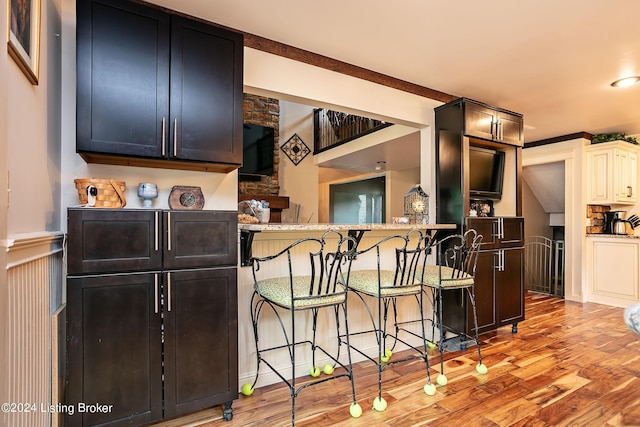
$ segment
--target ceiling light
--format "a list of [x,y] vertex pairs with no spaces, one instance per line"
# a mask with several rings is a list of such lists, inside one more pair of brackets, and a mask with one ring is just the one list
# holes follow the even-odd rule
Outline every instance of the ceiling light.
[[385,161],[378,161],[375,167],[375,168],[376,171],[380,171],[385,167],[386,163]]
[[627,87],[637,83],[640,82],[640,76],[630,76],[632,77],[628,77],[617,80],[612,83],[611,82],[611,86],[616,87]]

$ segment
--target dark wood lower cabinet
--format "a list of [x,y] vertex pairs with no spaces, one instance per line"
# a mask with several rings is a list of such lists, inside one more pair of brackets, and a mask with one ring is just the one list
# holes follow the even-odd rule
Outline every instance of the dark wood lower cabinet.
[[[231,404],[238,396],[237,338],[237,212],[201,211],[187,212],[142,210],[70,209],[68,214],[67,345],[65,403],[75,409],[66,413],[65,426],[138,426],[223,404],[225,421],[232,418]],[[106,238],[108,231],[115,236],[132,236],[140,242]],[[85,405],[100,404],[101,411],[81,411]],[[148,267],[148,271],[133,270]]]
[[236,269],[207,269],[165,273],[165,296],[167,303],[164,313],[165,377],[164,387],[165,399],[165,417],[169,418],[225,402],[230,402],[237,398],[238,383],[237,362],[237,353],[228,350],[237,348],[237,306]]
[[[74,406],[75,414],[67,413],[66,426],[90,426],[99,425],[118,426],[142,425],[162,418],[162,319],[160,311],[155,312],[156,278],[160,274],[141,273],[120,275],[88,276],[68,279],[67,308],[68,330],[66,404]],[[81,412],[80,404],[95,404],[108,405],[106,412]]]

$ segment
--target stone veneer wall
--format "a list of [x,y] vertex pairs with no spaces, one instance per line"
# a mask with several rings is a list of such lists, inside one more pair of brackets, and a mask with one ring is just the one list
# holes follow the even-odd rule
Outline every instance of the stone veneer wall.
[[587,216],[590,220],[591,225],[586,227],[587,234],[600,234],[604,232],[605,218],[604,213],[610,211],[610,206],[594,205],[587,205]]
[[274,148],[274,174],[270,177],[263,177],[261,181],[238,181],[238,192],[241,193],[263,195],[279,195],[279,125],[280,111],[279,100],[250,94],[244,94],[243,111],[243,118],[245,123],[254,124],[271,127],[275,129],[274,135],[275,139]]

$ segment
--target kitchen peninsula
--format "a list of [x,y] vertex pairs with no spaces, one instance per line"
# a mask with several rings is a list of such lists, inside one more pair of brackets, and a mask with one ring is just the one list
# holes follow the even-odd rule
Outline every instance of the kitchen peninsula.
[[[414,228],[437,235],[440,231],[455,230],[455,224],[283,224],[238,224],[241,243],[248,252],[244,254],[247,262],[249,254],[259,257],[275,254],[296,240],[311,236],[319,237],[329,229],[350,234],[359,241],[359,248],[366,248],[391,235],[405,235],[410,229]],[[251,322],[250,303],[253,292],[253,279],[252,268],[244,268],[238,268],[238,332],[239,384],[251,382],[255,376],[256,362],[255,347]],[[270,313],[264,312],[259,325],[261,341],[276,342],[282,339],[278,319]],[[337,340],[333,316],[323,315],[319,321],[319,344],[336,345]],[[356,299],[349,301],[349,327],[356,329],[370,326],[370,319]],[[289,353],[283,350],[278,355],[274,366],[286,376],[291,371]],[[266,277],[276,277],[287,275],[288,263],[284,259],[281,264],[259,272]],[[310,353],[303,352],[297,355],[297,372],[306,372],[312,362]],[[280,381],[272,372],[262,370],[258,379],[257,388]],[[375,259],[361,256],[354,265],[354,269],[362,269],[377,268]],[[359,346],[372,356],[379,350],[374,340],[358,342]],[[383,249],[381,263],[391,265],[395,256],[391,247]],[[404,302],[398,302],[398,310],[399,318],[415,311],[415,305],[409,304],[404,310]],[[353,363],[362,360],[362,356],[352,353]],[[316,360],[316,365],[322,366],[329,361]],[[307,319],[301,319],[295,321],[302,325]],[[294,258],[291,263],[295,270],[296,263]],[[300,253],[294,256],[305,256]]]

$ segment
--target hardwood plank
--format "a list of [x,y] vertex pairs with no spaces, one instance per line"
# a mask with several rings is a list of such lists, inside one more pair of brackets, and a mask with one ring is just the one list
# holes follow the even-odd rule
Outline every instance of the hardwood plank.
[[[402,427],[463,425],[468,426],[599,426],[640,425],[640,337],[629,331],[622,320],[623,309],[590,303],[582,304],[529,292],[526,297],[527,319],[519,324],[519,332],[514,335],[508,326],[482,335],[482,356],[490,371],[482,376],[474,372],[478,357],[475,346],[463,352],[445,353],[445,372],[449,380],[446,386],[437,388],[436,396],[428,396],[422,391],[427,377],[424,363],[418,360],[388,366],[382,374],[383,396],[389,404],[385,412],[371,410],[377,393],[377,371],[371,362],[360,362],[354,365],[356,397],[363,409],[363,415],[357,419],[350,418],[351,389],[347,378],[304,389],[296,400],[296,426],[398,426]],[[280,383],[257,389],[251,397],[241,396],[233,405],[233,421],[223,422],[221,408],[216,408],[160,424],[155,427],[193,426],[198,427],[272,426],[291,425],[291,401],[288,389]],[[434,382],[439,370],[439,354],[430,356],[430,373]],[[391,360],[405,356],[409,352],[396,352]]]

